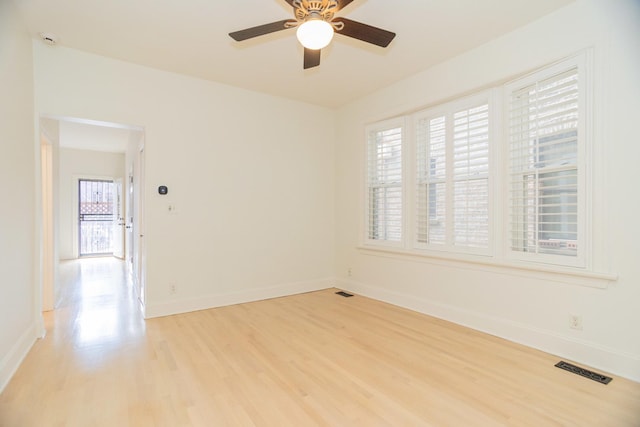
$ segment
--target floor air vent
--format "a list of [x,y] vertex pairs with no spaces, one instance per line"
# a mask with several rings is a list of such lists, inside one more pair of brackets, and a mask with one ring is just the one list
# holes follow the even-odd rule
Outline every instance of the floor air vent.
[[345,297],[351,297],[354,295],[343,291],[339,291],[335,293],[335,294]]
[[603,384],[607,384],[612,381],[612,378],[603,375],[580,367],[563,361],[562,361],[554,365],[557,367],[581,376],[588,378],[592,380]]

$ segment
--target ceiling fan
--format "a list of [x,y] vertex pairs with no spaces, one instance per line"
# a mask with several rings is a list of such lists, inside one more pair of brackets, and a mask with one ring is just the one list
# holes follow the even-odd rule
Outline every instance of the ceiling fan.
[[340,34],[373,44],[382,47],[387,47],[397,34],[379,28],[341,17],[335,17],[335,13],[339,11],[355,0],[284,0],[294,8],[295,19],[287,19],[229,33],[230,37],[237,41],[241,41],[290,28],[297,27],[297,38],[304,47],[304,69],[319,66],[321,49],[327,46],[333,38],[334,33]]

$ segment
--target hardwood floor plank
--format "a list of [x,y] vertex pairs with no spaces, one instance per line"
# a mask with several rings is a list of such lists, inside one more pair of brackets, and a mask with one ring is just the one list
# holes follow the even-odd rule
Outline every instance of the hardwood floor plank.
[[617,377],[605,386],[554,367],[557,357],[437,319],[362,297],[342,298],[330,290],[143,321],[121,264],[110,260],[81,260],[61,266],[65,285],[59,309],[46,315],[47,337],[38,341],[0,398],[0,427],[60,426],[328,426],[523,426],[640,427],[640,384]]

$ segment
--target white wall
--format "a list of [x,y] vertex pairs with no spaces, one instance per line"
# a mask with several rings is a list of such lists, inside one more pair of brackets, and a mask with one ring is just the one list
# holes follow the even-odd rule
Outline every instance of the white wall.
[[73,259],[78,257],[77,240],[77,202],[78,178],[92,179],[90,178],[108,179],[125,178],[125,153],[113,153],[67,148],[60,148],[59,153],[59,229],[60,259]]
[[6,384],[35,339],[37,326],[35,303],[36,299],[34,272],[35,212],[37,207],[34,194],[36,186],[32,51],[30,38],[11,2],[1,1],[0,6],[0,79],[3,83],[0,99],[0,146],[2,150],[0,157],[0,182],[4,183],[0,208],[0,392]]
[[[142,67],[62,47],[50,48],[36,41],[34,48],[36,108],[38,114],[82,118],[141,126],[145,132],[145,242],[147,250],[147,315],[153,316],[328,287],[334,274],[333,111],[201,80]],[[161,185],[169,186],[168,196],[159,196],[156,188]],[[175,204],[177,211],[172,215],[166,210],[169,203]],[[170,285],[175,285],[178,293],[170,295]]]
[[[640,296],[639,229],[636,225],[640,202],[640,193],[632,182],[640,154],[640,146],[636,124],[640,109],[640,3],[633,0],[580,0],[530,25],[342,108],[338,114],[336,154],[336,219],[337,270],[341,285],[348,289],[473,327],[611,372],[640,381]],[[596,266],[601,270],[619,274],[619,279],[605,289],[589,288],[587,279],[573,278],[573,284],[566,283],[566,276],[538,275],[518,270],[488,267],[469,263],[449,263],[426,257],[392,257],[358,248],[362,228],[364,175],[364,124],[434,104],[490,85],[545,65],[589,47],[594,47],[597,103],[594,124],[597,145],[594,174],[596,182],[594,226]],[[569,328],[569,313],[579,313],[583,316],[584,330],[578,331]],[[350,267],[353,277],[346,277]]]

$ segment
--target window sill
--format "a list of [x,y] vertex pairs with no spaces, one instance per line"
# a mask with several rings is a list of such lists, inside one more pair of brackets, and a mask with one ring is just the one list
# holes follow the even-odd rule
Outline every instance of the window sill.
[[450,267],[532,278],[600,289],[606,289],[611,284],[618,280],[618,274],[598,272],[575,268],[546,265],[512,261],[511,260],[497,261],[490,257],[453,254],[441,255],[430,252],[424,253],[389,247],[363,246],[357,246],[358,251],[365,255],[427,263]]

